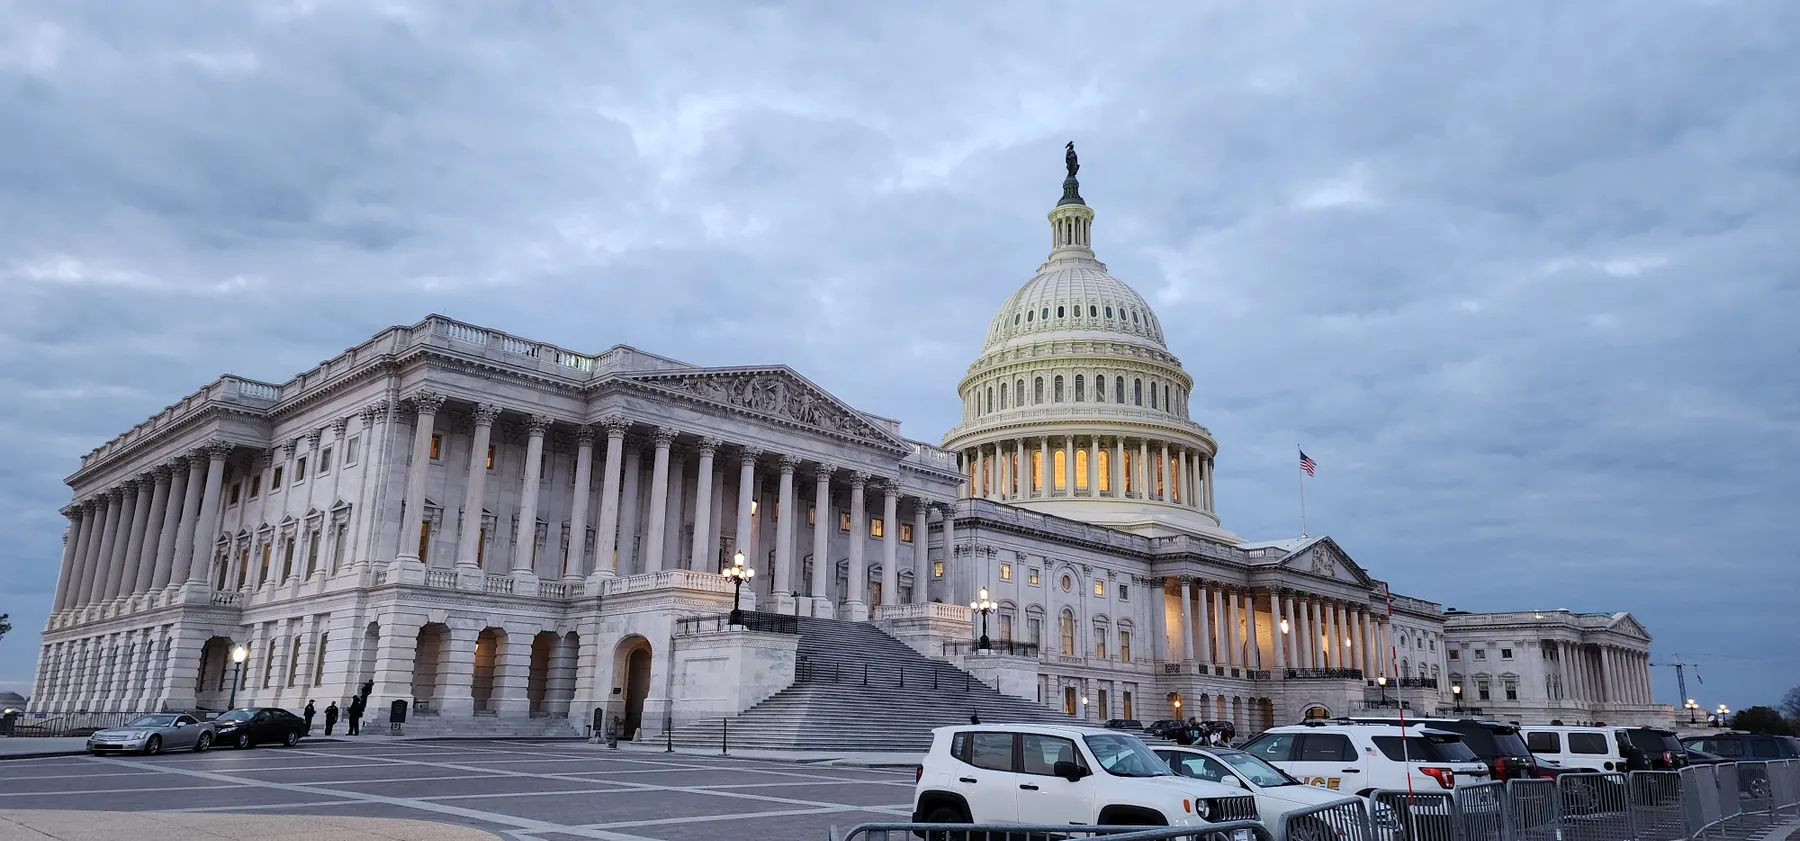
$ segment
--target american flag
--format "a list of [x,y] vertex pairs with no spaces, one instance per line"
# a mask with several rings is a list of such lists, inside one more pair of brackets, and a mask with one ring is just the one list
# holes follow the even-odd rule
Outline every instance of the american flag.
[[1316,462],[1306,455],[1303,450],[1299,452],[1299,464],[1301,469],[1309,476],[1316,476],[1315,470],[1317,466]]

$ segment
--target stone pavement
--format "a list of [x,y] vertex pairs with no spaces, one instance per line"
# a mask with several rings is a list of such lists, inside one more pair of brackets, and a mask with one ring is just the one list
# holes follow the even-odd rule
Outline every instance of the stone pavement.
[[86,737],[0,737],[0,759],[85,753]]
[[423,821],[335,816],[289,816],[34,810],[0,810],[0,841],[211,841],[218,839],[269,841],[496,841],[496,835],[478,830]]

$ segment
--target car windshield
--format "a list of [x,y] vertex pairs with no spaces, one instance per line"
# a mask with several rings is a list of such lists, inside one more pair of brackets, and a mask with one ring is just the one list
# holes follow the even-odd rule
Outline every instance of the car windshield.
[[1682,747],[1671,731],[1644,728],[1627,731],[1628,738],[1632,744],[1641,750],[1654,753],[1667,752],[1682,752]]
[[244,709],[229,711],[217,717],[216,721],[226,722],[249,721],[253,716],[255,711]]
[[138,718],[129,723],[126,727],[137,728],[159,728],[172,726],[176,719],[176,715],[146,715]]
[[1529,755],[1530,751],[1525,742],[1520,736],[1517,728],[1505,727],[1506,728],[1495,727],[1490,729],[1500,755],[1504,756],[1521,757]]
[[1256,757],[1246,753],[1235,751],[1219,751],[1215,755],[1239,774],[1247,778],[1256,786],[1263,788],[1302,784],[1284,772]]
[[1104,770],[1115,776],[1128,777],[1145,777],[1168,776],[1173,774],[1166,764],[1152,753],[1144,743],[1135,737],[1126,735],[1096,735],[1085,736],[1084,740]]

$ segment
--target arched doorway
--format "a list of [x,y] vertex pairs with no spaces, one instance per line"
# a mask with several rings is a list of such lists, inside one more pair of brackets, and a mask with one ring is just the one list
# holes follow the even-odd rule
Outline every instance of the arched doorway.
[[374,676],[379,642],[380,626],[378,622],[369,622],[362,637],[356,686],[352,687],[353,692],[360,693],[365,685],[372,685]]
[[546,715],[549,711],[549,704],[553,690],[552,684],[558,676],[555,672],[555,657],[558,645],[558,635],[551,631],[543,631],[533,636],[527,680],[527,697],[529,714],[533,716]]
[[649,641],[643,637],[633,635],[621,641],[615,653],[614,676],[622,708],[616,713],[622,720],[618,738],[625,740],[634,740],[643,723],[644,704],[650,690],[652,671],[652,651]]
[[203,645],[199,660],[196,687],[196,706],[205,709],[224,709],[229,702],[234,665],[230,660],[230,651],[234,644],[231,638],[215,635]]
[[483,630],[477,637],[471,686],[473,709],[476,714],[495,712],[493,693],[495,681],[496,665],[507,642],[507,635],[502,629],[489,627]]
[[442,664],[450,641],[450,631],[446,625],[439,623],[429,623],[422,626],[417,634],[412,682],[412,690],[415,711],[419,714],[435,714],[441,702],[440,689],[443,682]]

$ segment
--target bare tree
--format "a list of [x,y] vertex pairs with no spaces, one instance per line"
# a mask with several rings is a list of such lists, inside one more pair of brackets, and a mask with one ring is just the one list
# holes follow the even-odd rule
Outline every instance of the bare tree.
[[1789,719],[1800,720],[1800,684],[1787,690],[1779,704],[1780,711]]

